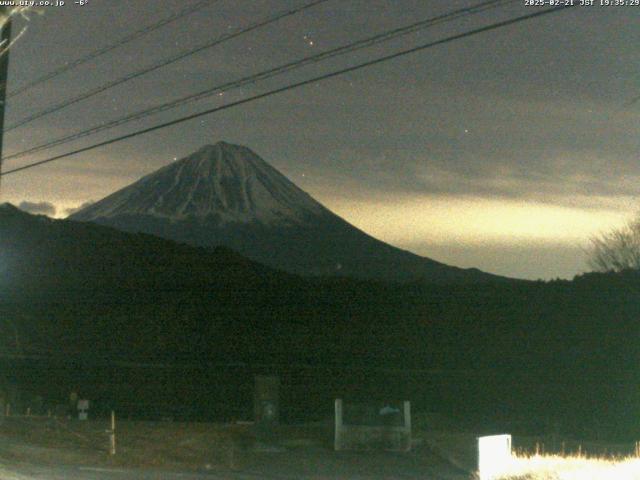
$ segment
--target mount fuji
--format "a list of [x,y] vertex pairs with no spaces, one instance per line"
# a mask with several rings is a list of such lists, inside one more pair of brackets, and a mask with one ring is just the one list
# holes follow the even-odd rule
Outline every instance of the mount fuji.
[[336,275],[378,280],[408,281],[419,280],[440,283],[463,283],[492,282],[503,278],[472,269],[459,269],[397,248],[371,237],[328,210],[248,148],[223,142],[201,148],[189,156],[168,165],[70,216],[71,220],[98,223],[131,232],[142,232],[184,243],[203,247],[226,246],[255,261],[293,273],[304,275]]

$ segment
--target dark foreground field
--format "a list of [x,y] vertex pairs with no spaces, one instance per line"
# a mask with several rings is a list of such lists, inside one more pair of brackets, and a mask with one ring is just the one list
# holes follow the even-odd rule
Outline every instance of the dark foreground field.
[[94,479],[127,478],[198,478],[357,479],[402,479],[406,478],[469,479],[469,474],[451,463],[428,445],[422,432],[417,434],[413,450],[409,453],[379,452],[333,452],[331,440],[331,427],[324,424],[280,427],[275,436],[276,448],[257,445],[250,425],[162,422],[117,422],[117,455],[108,455],[107,422],[96,421],[82,422],[44,418],[11,417],[4,421],[0,438],[0,461],[4,469],[2,478],[62,478]]
[[[0,429],[0,477],[4,480],[64,479],[85,480],[126,480],[133,479],[180,480],[253,479],[371,479],[420,479],[465,480],[475,478],[477,433],[451,424],[445,429],[434,420],[418,416],[411,453],[382,451],[338,452],[333,451],[331,422],[281,426],[276,429],[269,445],[257,441],[253,425],[246,423],[208,423],[117,421],[117,455],[109,455],[108,422],[103,420],[78,421],[62,418],[13,416],[2,418]],[[514,453],[518,456],[513,469],[520,472],[518,478],[577,478],[574,473],[594,470],[594,478],[608,478],[609,472],[625,470],[625,478],[635,479],[640,472],[636,445],[586,442],[559,436],[533,437],[515,435],[513,439]],[[526,471],[536,471],[531,476],[521,474]]]

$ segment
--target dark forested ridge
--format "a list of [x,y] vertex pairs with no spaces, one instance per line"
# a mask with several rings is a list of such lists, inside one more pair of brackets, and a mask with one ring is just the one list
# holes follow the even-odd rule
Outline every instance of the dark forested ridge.
[[[40,389],[42,396],[60,396],[64,389],[85,381],[88,396],[123,406],[132,383],[138,384],[137,397],[152,396],[159,402],[192,401],[200,411],[224,393],[227,407],[234,404],[231,377],[251,380],[247,370],[280,373],[289,385],[285,396],[292,411],[318,408],[334,395],[411,397],[417,409],[438,411],[459,419],[472,418],[485,423],[524,421],[533,429],[558,423],[573,431],[601,431],[618,437],[640,433],[639,361],[640,275],[636,272],[585,275],[570,281],[473,284],[381,283],[338,278],[304,278],[282,273],[247,260],[227,249],[209,250],[182,245],[146,235],[124,233],[102,226],[30,216],[7,205],[0,207],[0,347],[14,370],[6,378]],[[161,374],[152,370],[132,371],[126,364],[165,365]],[[228,389],[220,394],[220,375],[227,375]],[[163,401],[153,385],[173,393]],[[246,373],[228,371],[234,364]]]

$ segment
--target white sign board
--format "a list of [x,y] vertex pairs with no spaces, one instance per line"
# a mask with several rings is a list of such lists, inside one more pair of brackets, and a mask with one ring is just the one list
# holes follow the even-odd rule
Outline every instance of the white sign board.
[[506,434],[502,435],[487,436],[478,438],[478,474],[480,480],[492,480],[508,473],[512,461],[511,444],[511,435]]

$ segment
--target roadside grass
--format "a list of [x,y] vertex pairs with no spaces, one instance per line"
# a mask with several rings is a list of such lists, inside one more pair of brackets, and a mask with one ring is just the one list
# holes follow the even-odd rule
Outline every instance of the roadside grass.
[[[268,435],[249,424],[186,423],[169,421],[145,422],[118,420],[116,425],[117,439],[117,455],[109,455],[108,428],[110,422],[103,420],[81,421],[43,417],[7,417],[0,426],[0,465],[18,472],[28,473],[32,467],[54,466],[131,469],[136,470],[210,473],[220,478],[249,475],[253,478],[323,478],[327,479],[350,478],[423,478],[427,472],[439,479],[444,475],[452,479],[468,480],[468,475],[451,476],[451,466],[424,445],[418,445],[408,454],[382,451],[334,452],[332,426],[329,422],[317,422],[300,425],[281,425]],[[5,479],[0,469],[0,479]]]
[[[51,418],[8,417],[4,419],[0,432],[0,451],[3,459],[13,462],[59,463],[114,466],[172,468],[200,468],[207,466],[222,468],[234,468],[242,459],[244,447],[251,441],[249,427],[241,425],[222,425],[198,423],[119,421],[116,428],[117,455],[109,456],[109,422],[98,420],[83,422]],[[0,471],[0,478],[4,479]]]
[[[116,456],[109,455],[109,421],[100,419],[82,421],[51,417],[38,417],[12,416],[3,418],[0,427],[0,457],[6,466],[16,463],[59,464],[136,468],[152,468],[176,470],[209,469],[235,470],[242,469],[254,463],[261,456],[256,447],[256,434],[251,424],[118,420],[116,424]],[[273,440],[290,452],[322,449],[332,451],[331,432],[324,423],[278,427],[275,431]],[[5,479],[0,470],[0,479]]]
[[609,457],[596,457],[590,458],[580,455],[566,456],[533,454],[535,455],[515,455],[509,469],[509,473],[500,477],[500,480],[640,480],[640,458],[634,456],[621,458]]
[[22,475],[18,475],[7,470],[6,470],[2,467],[0,467],[0,478],[2,478],[2,480],[27,480],[27,477],[23,477]]
[[30,480],[29,478],[21,475],[17,474],[5,469],[4,467],[0,466],[0,478],[3,480]]
[[[636,443],[584,442],[553,436],[531,436],[517,435],[513,437],[514,447],[512,461],[503,475],[491,480],[640,480],[640,443]],[[431,449],[451,464],[470,473],[470,478],[474,478],[473,472],[477,472],[477,433],[458,433],[430,431],[423,433],[424,441]]]
[[[141,422],[122,420],[117,423],[117,456],[109,455],[108,420],[79,421],[44,417],[6,417],[0,426],[0,480],[28,480],[10,472],[12,465],[56,464],[172,470],[255,471],[291,471],[305,474],[309,471],[336,470],[354,473],[386,467],[391,479],[396,470],[407,467],[399,463],[402,457],[359,454],[335,454],[331,447],[331,432],[327,425],[283,426],[278,434],[278,443],[287,449],[287,454],[261,453],[253,448],[256,440],[251,425],[166,422]],[[568,441],[558,442],[548,438],[519,436],[515,442],[515,453],[510,467],[500,480],[640,480],[640,456],[633,453],[633,446],[628,444],[587,444],[589,455],[585,454],[584,445]],[[441,459],[463,471],[469,472],[465,478],[472,478],[476,467],[476,434],[423,431],[415,434],[423,446],[424,456],[407,457],[415,472],[422,472],[422,465],[433,466]],[[545,453],[544,443],[558,447]],[[636,451],[640,451],[640,444],[636,444]]]

